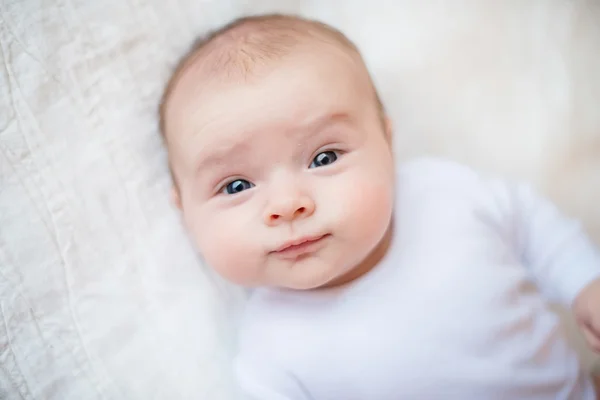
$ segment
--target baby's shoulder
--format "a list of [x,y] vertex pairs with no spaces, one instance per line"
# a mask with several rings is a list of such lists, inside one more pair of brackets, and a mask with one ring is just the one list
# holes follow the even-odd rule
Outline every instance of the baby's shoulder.
[[490,172],[480,170],[462,163],[442,158],[428,157],[411,159],[399,165],[397,171],[397,207],[402,208],[418,209],[431,208],[436,208],[440,210],[454,211],[463,210],[477,216],[486,215],[495,220],[509,214],[513,203],[512,194],[515,183],[500,176],[496,176]]
[[461,163],[443,158],[427,157],[422,157],[403,162],[398,165],[396,183],[398,193],[401,197],[439,196],[440,200],[454,198],[479,197],[483,194],[488,194],[490,180],[485,175],[473,168]]
[[473,168],[455,161],[443,158],[433,157],[420,157],[399,163],[398,174],[399,178],[412,183],[419,182],[428,185],[436,184],[445,186],[449,184],[456,184],[458,183],[470,185],[478,185],[482,180],[482,174]]

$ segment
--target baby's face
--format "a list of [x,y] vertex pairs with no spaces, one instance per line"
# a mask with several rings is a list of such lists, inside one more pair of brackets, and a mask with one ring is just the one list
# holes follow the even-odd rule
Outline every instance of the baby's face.
[[302,51],[283,60],[262,76],[244,83],[207,87],[206,83],[195,85],[194,71],[187,72],[172,99],[166,115],[174,135],[169,137],[173,171],[179,186],[178,199],[186,226],[209,265],[230,281],[246,286],[270,286],[310,290],[334,282],[366,262],[385,237],[390,225],[394,191],[394,170],[388,130],[381,120],[368,77],[361,64],[342,51],[327,48]]

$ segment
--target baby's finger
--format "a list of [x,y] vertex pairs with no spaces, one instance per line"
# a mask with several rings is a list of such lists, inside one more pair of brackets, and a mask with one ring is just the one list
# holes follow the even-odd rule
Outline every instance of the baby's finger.
[[596,335],[592,330],[592,329],[586,326],[583,326],[582,329],[585,338],[592,349],[597,352],[600,352],[600,336]]

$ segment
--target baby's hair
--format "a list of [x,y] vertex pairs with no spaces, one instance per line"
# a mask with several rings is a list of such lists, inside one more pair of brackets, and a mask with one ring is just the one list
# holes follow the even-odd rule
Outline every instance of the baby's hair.
[[[201,61],[201,68],[212,79],[222,78],[246,80],[257,67],[282,58],[288,54],[299,44],[307,39],[314,39],[342,47],[356,56],[363,62],[361,55],[354,43],[338,30],[321,22],[291,15],[269,14],[268,15],[250,16],[239,18],[220,28],[209,33],[195,41],[189,50],[180,60],[167,84],[161,99],[159,111],[159,127],[161,135],[167,141],[165,118],[165,112],[167,104],[183,71],[191,65]],[[383,105],[374,87],[375,99],[383,116]]]

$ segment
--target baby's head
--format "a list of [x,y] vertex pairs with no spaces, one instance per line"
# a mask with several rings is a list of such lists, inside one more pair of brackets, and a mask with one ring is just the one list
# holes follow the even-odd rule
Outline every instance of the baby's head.
[[167,146],[174,183],[174,200],[181,210],[185,225],[208,264],[228,280],[244,286],[269,286],[299,289],[311,289],[346,282],[370,269],[385,250],[389,236],[394,194],[394,175],[390,127],[361,56],[351,42],[340,33],[322,24],[295,17],[271,15],[238,20],[200,42],[184,57],[167,87],[161,106],[161,129]]

